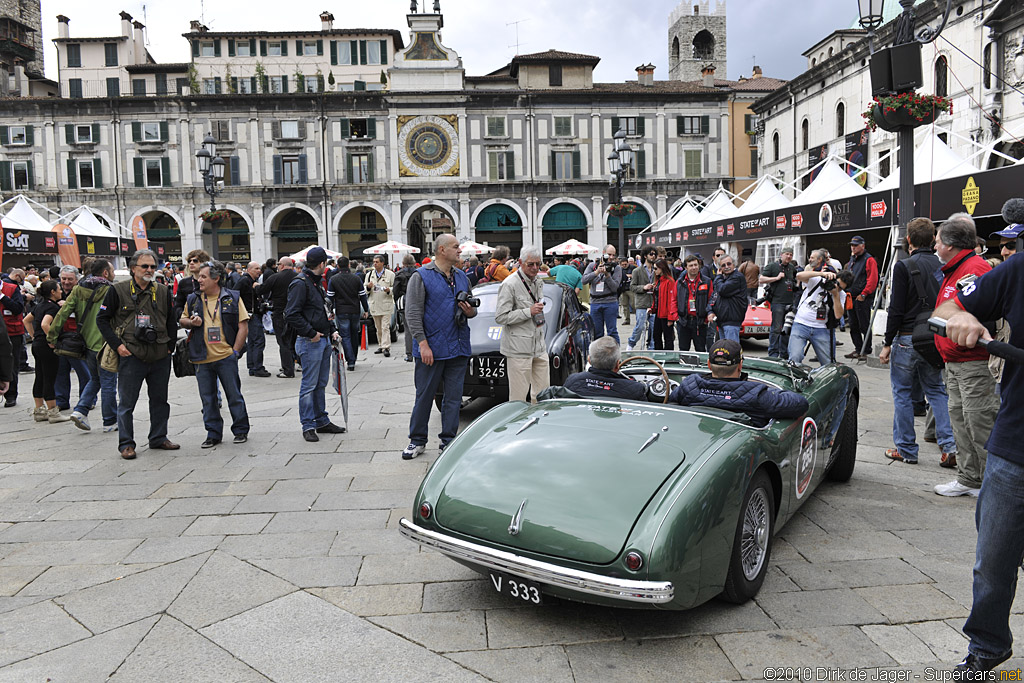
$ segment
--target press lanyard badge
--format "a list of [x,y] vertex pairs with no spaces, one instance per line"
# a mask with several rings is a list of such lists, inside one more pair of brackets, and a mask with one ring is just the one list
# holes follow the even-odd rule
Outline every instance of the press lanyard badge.
[[594,289],[594,294],[601,294],[604,292],[605,286],[603,281],[595,283]]
[[151,323],[151,316],[143,314],[136,314],[136,327],[149,327]]
[[696,314],[696,306],[695,297],[691,295],[688,300],[689,312],[691,314]]
[[207,332],[207,341],[210,343],[219,343],[222,341],[221,332],[221,328],[218,326],[210,326],[206,328]]

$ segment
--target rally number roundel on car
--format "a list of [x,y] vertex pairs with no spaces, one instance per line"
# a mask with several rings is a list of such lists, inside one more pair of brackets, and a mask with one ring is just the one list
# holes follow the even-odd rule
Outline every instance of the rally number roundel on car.
[[796,484],[796,495],[798,499],[806,493],[811,483],[816,461],[817,449],[817,426],[814,420],[808,417],[804,421],[801,434],[800,448],[795,468]]

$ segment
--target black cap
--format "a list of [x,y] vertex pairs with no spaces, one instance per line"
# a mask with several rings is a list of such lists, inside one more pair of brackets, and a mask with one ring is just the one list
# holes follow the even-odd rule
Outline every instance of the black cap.
[[307,252],[306,259],[306,266],[310,268],[314,268],[325,262],[327,259],[327,252],[321,247],[317,246]]
[[723,339],[716,342],[711,348],[709,352],[709,360],[712,365],[725,366],[734,366],[740,363],[742,359],[742,350],[739,343],[730,339]]
[[862,236],[858,235],[851,238],[850,243],[852,245],[865,245],[865,240]]

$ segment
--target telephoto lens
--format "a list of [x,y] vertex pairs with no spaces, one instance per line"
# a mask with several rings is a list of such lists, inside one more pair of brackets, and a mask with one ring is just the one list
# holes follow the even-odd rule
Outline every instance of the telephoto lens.
[[783,334],[789,335],[792,328],[796,313],[793,309],[789,309],[786,313],[784,320],[784,323],[782,328]]

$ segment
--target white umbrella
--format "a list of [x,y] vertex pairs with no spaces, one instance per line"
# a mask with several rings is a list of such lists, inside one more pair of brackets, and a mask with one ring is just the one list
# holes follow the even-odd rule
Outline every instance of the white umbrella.
[[546,255],[585,255],[600,252],[599,248],[577,241],[579,240],[571,239],[545,251]]
[[[290,258],[296,261],[306,259],[309,251],[310,250],[318,246],[319,245],[310,245],[300,251],[290,255],[289,258]],[[339,252],[336,252],[326,248],[323,248],[327,254],[328,258],[338,258],[344,255]]]
[[465,257],[476,255],[480,255],[493,252],[494,248],[472,241],[468,241],[460,245],[460,256]]
[[362,250],[366,254],[388,254],[411,253],[420,253],[420,249],[409,245],[403,244],[393,240],[383,243]]

